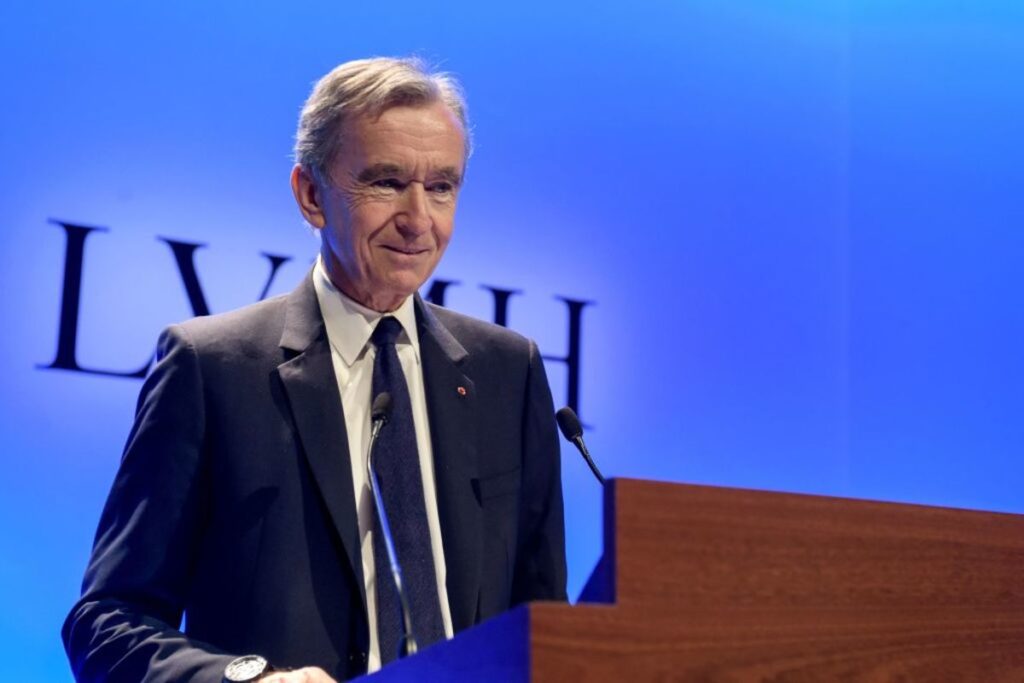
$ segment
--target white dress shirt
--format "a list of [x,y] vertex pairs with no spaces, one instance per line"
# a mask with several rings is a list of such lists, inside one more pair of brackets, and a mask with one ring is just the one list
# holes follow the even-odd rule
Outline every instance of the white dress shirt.
[[[403,331],[395,345],[409,390],[424,491],[424,497],[441,611],[446,637],[451,638],[453,631],[446,587],[446,570],[437,505],[434,466],[413,297],[408,297],[396,311],[384,314],[369,309],[350,299],[334,286],[318,258],[313,275],[313,282],[332,351],[333,366],[343,407],[357,513],[369,627],[368,672],[380,669],[376,606],[376,572],[373,549],[374,505],[367,477],[367,449],[369,441],[373,368],[376,350],[370,339],[379,320],[386,315],[393,315],[402,325]],[[380,579],[386,584],[391,582],[390,574],[385,567]]]

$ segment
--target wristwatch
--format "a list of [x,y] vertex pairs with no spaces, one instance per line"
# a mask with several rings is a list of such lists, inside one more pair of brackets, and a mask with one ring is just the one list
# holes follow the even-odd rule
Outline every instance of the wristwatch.
[[266,674],[275,670],[264,657],[257,655],[245,655],[232,660],[225,668],[223,679],[224,683],[253,683]]

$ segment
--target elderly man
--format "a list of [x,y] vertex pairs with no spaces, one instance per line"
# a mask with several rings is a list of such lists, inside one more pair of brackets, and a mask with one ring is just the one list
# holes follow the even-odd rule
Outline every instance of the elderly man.
[[322,239],[317,265],[293,293],[233,312],[172,325],[160,338],[157,363],[141,391],[136,420],[101,520],[81,599],[66,620],[62,636],[79,681],[332,681],[371,671],[396,657],[403,623],[370,490],[367,465],[373,397],[390,395],[390,414],[373,451],[373,463],[403,569],[414,634],[421,648],[526,600],[565,598],[564,538],[558,450],[549,389],[536,344],[512,332],[424,303],[416,293],[436,267],[450,239],[469,146],[465,106],[456,83],[447,75],[427,73],[416,60],[372,59],[341,64],[316,85],[301,114],[291,184],[299,209]]

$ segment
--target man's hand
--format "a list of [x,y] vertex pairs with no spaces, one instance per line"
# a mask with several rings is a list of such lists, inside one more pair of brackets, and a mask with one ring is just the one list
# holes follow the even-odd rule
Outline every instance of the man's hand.
[[323,670],[317,667],[306,667],[298,670],[285,672],[277,672],[271,673],[259,679],[259,683],[337,683],[334,679]]

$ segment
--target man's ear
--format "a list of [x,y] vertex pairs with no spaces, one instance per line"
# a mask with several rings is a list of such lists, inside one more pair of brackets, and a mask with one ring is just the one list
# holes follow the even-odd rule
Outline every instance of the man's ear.
[[326,221],[319,188],[311,173],[300,165],[296,163],[291,174],[291,185],[295,199],[301,212],[308,223],[315,229],[322,229],[326,225]]

